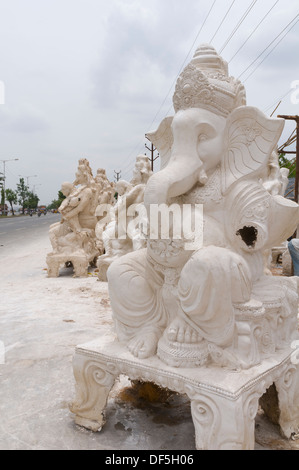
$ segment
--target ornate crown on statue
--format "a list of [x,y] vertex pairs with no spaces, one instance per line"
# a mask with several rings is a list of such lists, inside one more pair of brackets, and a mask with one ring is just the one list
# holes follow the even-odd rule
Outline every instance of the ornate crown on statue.
[[214,48],[209,45],[203,44],[197,49],[191,62],[182,72],[177,81],[173,101],[175,112],[189,108],[203,108],[226,117],[236,108],[246,104],[246,93],[243,84],[238,80],[228,75],[228,64],[219,56]]

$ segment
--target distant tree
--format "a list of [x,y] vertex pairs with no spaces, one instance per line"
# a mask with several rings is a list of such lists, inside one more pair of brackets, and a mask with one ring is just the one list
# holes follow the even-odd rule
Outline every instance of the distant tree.
[[4,204],[4,198],[5,200],[4,195],[4,189],[2,185],[1,190],[1,205],[3,208]]
[[279,162],[280,168],[285,167],[283,168],[288,168],[290,172],[289,173],[289,178],[295,177],[296,175],[296,157],[290,159],[286,157],[286,154],[282,153],[279,156]]
[[58,194],[58,199],[54,199],[48,207],[49,210],[54,209],[58,209],[62,203],[62,202],[65,198],[65,197],[61,191],[59,189]]
[[32,209],[36,209],[38,205],[40,199],[39,198],[34,192],[30,191],[28,191],[28,194],[26,199],[24,202],[24,208]]
[[3,173],[0,173],[0,197],[1,215],[2,213],[2,209],[4,209],[4,187],[3,189],[4,183],[3,185],[4,181]]
[[20,182],[17,185],[17,190],[16,190],[18,198],[18,201],[22,208],[22,212],[24,215],[24,210],[26,206],[26,202],[28,198],[29,194],[29,189],[27,185],[25,185],[24,178],[20,178]]
[[17,202],[17,193],[14,191],[10,189],[6,189],[5,191],[6,199],[9,201],[11,208],[13,216],[14,216],[14,213],[13,204],[16,204]]

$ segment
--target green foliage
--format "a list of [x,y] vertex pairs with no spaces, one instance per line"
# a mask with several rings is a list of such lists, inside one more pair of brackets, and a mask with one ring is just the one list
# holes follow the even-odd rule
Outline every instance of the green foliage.
[[48,207],[49,210],[56,209],[58,209],[62,203],[66,196],[64,196],[62,192],[59,189],[58,194],[58,199],[54,199]]
[[[40,199],[34,192],[29,190],[29,187],[25,183],[24,178],[20,178],[19,182],[15,191],[11,189],[5,189],[5,198],[10,204],[12,212],[14,215],[13,204],[19,203],[22,208],[22,212],[24,213],[25,208],[32,209],[36,209],[38,205]],[[2,204],[4,200],[4,191],[2,186],[1,196]],[[1,174],[0,177],[1,179]],[[0,186],[1,188],[1,183]]]
[[296,175],[296,157],[294,157],[290,159],[286,157],[286,154],[282,153],[279,156],[279,162],[280,168],[288,168],[290,172],[289,173],[289,178],[295,177]]
[[13,216],[14,214],[13,204],[15,204],[17,203],[17,193],[11,189],[6,189],[5,191],[6,199],[9,201],[11,208]]
[[6,197],[7,200],[11,203],[12,203],[16,204],[17,202],[17,193],[11,189],[6,189],[5,193]]
[[16,190],[18,198],[18,202],[22,207],[22,211],[24,214],[24,210],[26,206],[26,201],[29,195],[29,189],[27,185],[25,185],[24,178],[20,178],[20,180],[18,184],[17,185],[17,190]]
[[29,191],[26,199],[24,202],[24,207],[30,209],[36,209],[38,205],[39,201],[39,200],[38,196],[31,191]]

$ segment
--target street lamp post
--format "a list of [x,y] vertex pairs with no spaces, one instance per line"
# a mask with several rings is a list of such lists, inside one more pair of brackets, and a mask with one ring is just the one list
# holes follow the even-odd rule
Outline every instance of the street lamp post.
[[4,162],[3,163],[3,169],[4,167],[3,176],[3,189],[4,193],[3,202],[3,206],[4,216],[5,214],[5,202],[6,198],[5,193],[5,166],[6,162],[13,161],[17,161],[20,159],[16,158],[14,159],[9,159],[5,160],[1,159],[0,161]]
[[33,185],[33,194],[35,194],[35,189],[37,186],[41,186],[41,184],[37,184]]
[[36,177],[38,176],[36,175],[29,175],[31,176],[26,176],[27,182],[27,186],[29,189],[29,178]]
[[36,177],[38,176],[36,175],[31,175],[23,177],[22,175],[17,175],[22,178],[26,178],[27,182],[27,187],[29,190],[29,178]]

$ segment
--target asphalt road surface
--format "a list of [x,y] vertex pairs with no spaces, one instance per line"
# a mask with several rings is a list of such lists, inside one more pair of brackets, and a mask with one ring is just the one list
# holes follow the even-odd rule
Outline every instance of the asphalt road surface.
[[0,218],[0,254],[8,248],[11,249],[23,243],[25,239],[29,241],[33,241],[40,238],[43,235],[49,231],[50,225],[60,220],[60,214],[47,213],[46,216],[42,214],[39,218],[36,214],[31,217],[29,216],[19,216],[4,218]]

